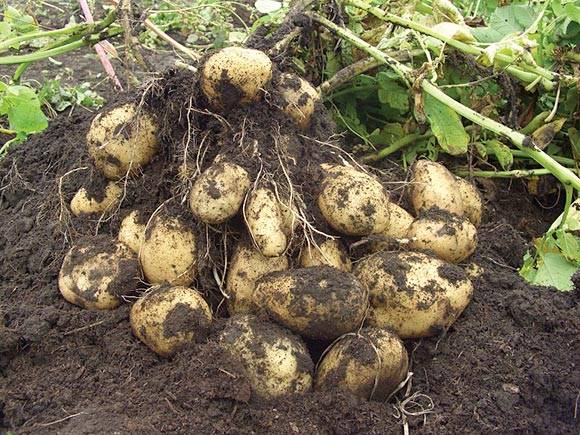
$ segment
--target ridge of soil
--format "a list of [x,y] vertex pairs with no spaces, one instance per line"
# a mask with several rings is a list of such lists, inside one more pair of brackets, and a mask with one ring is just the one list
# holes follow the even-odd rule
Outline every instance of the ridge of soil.
[[[236,433],[398,433],[403,429],[399,411],[393,403],[370,402],[337,392],[316,392],[265,403],[254,398],[239,362],[226,356],[210,342],[194,344],[170,360],[159,358],[131,334],[128,318],[129,303],[115,311],[87,311],[67,303],[58,292],[57,277],[70,242],[96,223],[65,219],[61,222],[61,196],[67,204],[72,193],[92,175],[90,168],[62,176],[88,163],[84,138],[91,115],[80,112],[57,119],[46,132],[13,149],[0,166],[0,427],[22,433],[189,432]],[[412,390],[419,405],[405,404],[409,414],[426,408],[430,399],[434,405],[433,413],[405,418],[413,433],[578,433],[577,405],[580,388],[580,373],[576,364],[580,348],[578,290],[566,294],[526,284],[515,272],[530,237],[543,231],[558,211],[543,210],[530,202],[518,183],[497,189],[479,232],[480,242],[474,258],[486,271],[476,282],[473,301],[445,336],[406,342],[413,374]],[[99,226],[99,233],[115,237],[121,219],[134,207],[161,201],[170,191],[162,161],[154,161],[135,182],[148,188],[130,189],[120,212]]]

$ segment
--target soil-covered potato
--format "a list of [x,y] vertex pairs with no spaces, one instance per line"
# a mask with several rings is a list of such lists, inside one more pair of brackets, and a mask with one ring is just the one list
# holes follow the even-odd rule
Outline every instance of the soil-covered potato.
[[211,106],[222,109],[259,100],[262,96],[264,88],[268,85],[272,77],[272,62],[266,54],[258,50],[238,47],[228,47],[220,50],[206,59],[201,71],[201,88]]
[[379,234],[384,240],[379,240],[373,243],[372,250],[374,253],[382,250],[391,249],[395,244],[394,239],[404,239],[408,238],[409,229],[414,221],[414,217],[404,209],[398,205],[392,202],[388,202],[389,214],[389,224],[386,229]]
[[134,335],[156,353],[165,357],[171,356],[188,343],[205,337],[212,321],[212,313],[207,303],[197,291],[186,287],[172,287],[165,285],[158,285],[150,289],[145,296],[139,299],[132,307],[130,313],[130,323]]
[[138,254],[145,238],[145,233],[147,220],[145,218],[142,212],[138,210],[133,210],[121,222],[118,236],[118,240],[128,246],[133,251]]
[[248,202],[245,211],[245,216],[249,232],[256,245],[262,254],[267,257],[274,257],[282,255],[287,247],[288,239],[286,233],[287,230],[283,214],[280,209],[279,203],[273,191],[267,188],[260,187],[250,193]]
[[186,286],[190,284],[196,275],[197,271],[196,236],[193,230],[180,218],[159,213],[148,222],[143,243],[139,252],[139,259],[146,279],[153,284],[168,283],[177,286]]
[[72,199],[70,205],[71,211],[75,216],[79,216],[85,214],[102,213],[113,208],[118,204],[123,192],[122,188],[114,182],[108,182],[103,192],[102,190],[99,195],[91,195],[84,186],[78,190]]
[[474,252],[477,245],[477,231],[475,227],[467,218],[459,217],[437,211],[436,213],[430,212],[419,219],[415,220],[409,229],[408,236],[411,240],[409,244],[411,249],[433,252],[436,256],[450,262],[455,263],[461,262],[468,258]]
[[412,205],[417,215],[432,209],[441,209],[460,216],[464,216],[464,205],[456,184],[454,175],[442,164],[426,160],[419,160],[411,167],[412,175],[410,187],[410,197]]
[[481,222],[484,207],[481,195],[477,187],[468,181],[462,178],[456,177],[456,184],[464,206],[464,214],[471,222],[477,228]]
[[313,113],[315,109],[315,105],[319,98],[317,90],[307,81],[292,73],[283,73],[280,77],[280,81],[278,85],[278,89],[281,97],[281,105],[282,111],[295,121],[297,125],[301,126],[304,129],[308,128]]
[[271,257],[264,257],[254,246],[247,243],[240,243],[235,249],[229,264],[226,280],[226,291],[230,298],[228,299],[227,304],[229,315],[253,313],[257,311],[254,295],[257,280],[264,275],[273,272],[287,270],[289,267],[289,262],[287,256]]
[[158,127],[153,118],[142,110],[136,113],[135,104],[128,103],[97,115],[94,119],[87,134],[88,152],[94,160],[96,166],[108,179],[119,179],[131,172],[137,172],[140,168],[148,163],[156,153],[158,148],[158,143],[156,135]]
[[87,239],[72,247],[65,257],[60,272],[58,282],[59,289],[64,298],[71,303],[89,309],[115,309],[120,305],[121,296],[133,293],[137,286],[139,274],[139,266],[136,256],[128,247],[121,243],[115,243],[105,238],[99,237],[91,239]]
[[368,293],[366,288],[351,274],[326,266],[320,266],[272,273],[261,278],[258,282],[255,292],[256,300],[265,310],[272,319],[304,337],[329,340],[333,339],[345,333],[351,332],[361,326],[368,304]]
[[223,161],[219,161],[213,163],[194,183],[190,193],[189,200],[190,207],[196,217],[208,224],[217,224],[222,223],[230,219],[236,215],[242,204],[246,194],[250,186],[250,180],[247,171],[238,165]]
[[246,315],[242,316],[237,315],[228,319],[226,325],[217,338],[218,342],[232,355],[242,362],[251,385],[253,394],[263,399],[272,399],[309,391],[312,386],[312,374],[314,365],[309,354],[306,346],[300,338],[289,331],[277,325],[259,320],[253,316]]
[[330,266],[345,272],[350,272],[352,269],[352,263],[342,243],[336,239],[328,239],[316,246],[310,245],[303,247],[300,253],[299,260],[300,266],[305,268],[325,265]]
[[316,390],[337,390],[345,391],[363,398],[384,401],[394,392],[400,383],[406,379],[408,371],[408,357],[406,349],[400,339],[387,329],[379,328],[364,328],[356,333],[346,334],[334,343],[326,352],[316,368],[315,385]]
[[340,167],[328,169],[328,175],[323,182],[321,192],[318,198],[318,206],[325,220],[336,230],[346,235],[361,236],[381,233],[389,226],[389,218],[388,197],[383,187],[379,181],[370,175],[352,168]]
[[423,253],[411,252],[403,252],[397,253],[381,252],[359,262],[354,272],[363,285],[369,287],[370,307],[367,317],[367,324],[371,326],[391,328],[401,338],[418,338],[436,335],[447,329],[459,316],[468,304],[473,292],[473,286],[463,270],[459,267]]

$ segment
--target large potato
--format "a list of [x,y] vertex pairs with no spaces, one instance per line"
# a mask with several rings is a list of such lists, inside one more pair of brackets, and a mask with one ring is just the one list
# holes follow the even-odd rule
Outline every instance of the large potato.
[[438,257],[453,263],[457,263],[466,259],[474,252],[477,245],[477,231],[475,227],[468,219],[444,214],[438,212],[434,214],[427,213],[423,218],[415,220],[409,229],[408,236],[410,239],[409,247],[413,249],[433,252]]
[[468,181],[462,178],[456,177],[456,183],[459,195],[461,196],[464,207],[464,214],[471,222],[477,228],[481,222],[484,207],[481,195],[477,187]]
[[165,357],[171,356],[188,343],[205,337],[212,321],[211,311],[207,303],[197,291],[186,287],[172,287],[165,285],[160,285],[151,288],[144,297],[140,298],[131,308],[130,317],[130,322],[133,333],[154,352]]
[[336,341],[324,355],[317,367],[315,377],[315,390],[329,390],[338,389],[364,398],[385,401],[396,389],[400,383],[406,379],[408,371],[408,357],[406,349],[400,339],[388,330],[380,328],[365,328],[357,333],[347,334]]
[[213,107],[222,109],[258,100],[262,97],[264,88],[268,85],[272,77],[272,62],[266,54],[258,50],[236,47],[229,47],[220,50],[206,60],[201,71],[201,88],[208,101]]
[[96,166],[107,178],[114,179],[121,178],[130,172],[136,172],[150,161],[157,151],[158,145],[156,134],[158,126],[152,117],[143,111],[137,113],[134,104],[128,103],[99,114],[94,118],[87,135],[88,152],[94,160]]
[[460,193],[457,188],[454,175],[442,165],[438,163],[426,160],[419,160],[412,167],[412,174],[410,188],[410,200],[417,215],[435,208],[447,211],[460,216],[464,216],[464,205]]
[[312,385],[312,379],[313,363],[306,347],[300,338],[281,327],[268,322],[263,322],[252,316],[234,316],[228,320],[226,325],[217,338],[219,343],[236,358],[240,359],[244,366],[254,394],[263,399],[272,399],[309,391]]
[[146,225],[147,221],[144,217],[144,214],[138,210],[134,210],[127,215],[122,221],[120,227],[118,235],[118,240],[126,245],[138,255],[142,244],[145,238]]
[[308,128],[313,113],[315,109],[315,105],[319,98],[317,90],[307,81],[294,74],[288,73],[282,73],[279,78],[278,90],[281,98],[280,105],[283,112],[295,121],[297,125],[304,129]]
[[286,232],[287,227],[277,199],[273,191],[267,188],[260,187],[250,193],[248,203],[245,212],[245,216],[249,232],[256,245],[262,254],[267,257],[274,257],[282,255],[285,251],[287,247],[288,240]]
[[226,280],[226,291],[229,296],[227,303],[228,312],[232,315],[237,314],[244,314],[256,312],[257,307],[255,302],[254,295],[257,280],[264,275],[273,272],[287,270],[289,266],[289,262],[287,256],[273,257],[264,257],[253,245],[242,243],[236,246],[231,260],[228,266],[228,270]]
[[122,195],[122,188],[115,183],[109,182],[103,191],[98,195],[92,195],[83,187],[79,189],[72,199],[70,206],[72,212],[75,216],[79,216],[85,214],[102,213],[108,210],[112,210],[119,202]]
[[389,218],[388,197],[381,183],[373,177],[361,171],[341,167],[327,171],[328,175],[323,182],[321,192],[318,198],[318,206],[325,220],[336,230],[347,235],[362,236],[381,233],[389,226]]
[[330,266],[345,272],[350,272],[352,269],[352,263],[342,243],[336,239],[328,239],[316,246],[308,245],[303,247],[300,253],[299,260],[301,267]]
[[143,243],[139,252],[139,259],[146,279],[153,284],[168,283],[177,286],[186,286],[190,284],[196,275],[197,271],[196,236],[192,229],[180,218],[159,213],[151,219],[147,226]]
[[255,292],[256,301],[261,305],[272,319],[304,337],[329,340],[356,329],[361,326],[368,304],[368,293],[366,288],[351,274],[326,266],[321,266],[274,273],[262,277],[258,282]]
[[120,304],[121,296],[131,294],[135,290],[138,283],[139,269],[137,258],[131,250],[123,244],[119,243],[115,244],[106,239],[100,238],[88,239],[71,248],[65,257],[59,275],[58,284],[60,292],[68,302],[89,309],[116,309]]
[[194,183],[190,193],[189,200],[190,207],[196,217],[208,224],[217,224],[222,223],[232,218],[239,210],[244,200],[246,194],[250,186],[250,180],[247,171],[238,165],[223,161],[219,161],[212,164]]
[[401,338],[417,338],[435,335],[447,329],[459,316],[470,301],[473,291],[471,282],[461,268],[431,256],[422,253],[408,252],[395,253],[381,252],[359,262],[354,272],[361,282],[369,288],[370,306],[366,322],[371,326],[391,328]]

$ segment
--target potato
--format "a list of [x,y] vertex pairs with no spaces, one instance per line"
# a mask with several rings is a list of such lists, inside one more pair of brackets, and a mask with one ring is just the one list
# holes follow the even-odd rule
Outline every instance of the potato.
[[153,284],[168,283],[177,286],[186,286],[190,284],[196,275],[197,271],[196,236],[191,228],[180,218],[159,213],[151,219],[147,226],[143,243],[139,252],[139,259],[146,279]]
[[319,98],[317,90],[307,81],[294,74],[288,73],[284,73],[280,75],[280,80],[278,89],[280,93],[281,100],[280,104],[283,112],[296,122],[302,129],[307,129],[310,123],[311,118],[315,108],[315,105]]
[[117,206],[122,195],[123,189],[113,182],[109,182],[106,186],[103,192],[99,195],[90,195],[84,187],[80,188],[71,200],[70,207],[72,212],[75,216],[79,216],[85,214],[102,213]]
[[453,263],[458,263],[468,258],[474,251],[477,245],[477,230],[468,219],[455,216],[438,211],[437,213],[428,213],[423,217],[414,221],[409,230],[408,235],[411,240],[408,246],[412,249],[426,251],[431,251],[438,257]]
[[343,334],[357,329],[362,323],[368,304],[368,293],[366,288],[351,274],[326,266],[320,266],[273,273],[266,275],[259,280],[255,292],[256,301],[261,305],[272,319],[304,337],[318,339],[331,340]]
[[156,133],[158,128],[156,123],[152,117],[143,111],[136,113],[136,108],[134,104],[128,103],[99,114],[94,119],[89,129],[87,136],[88,152],[94,160],[96,166],[108,179],[117,179],[121,178],[130,172],[134,173],[149,162],[156,153],[158,148]]
[[368,286],[370,299],[370,308],[367,315],[367,325],[376,327],[391,328],[401,339],[418,338],[436,335],[449,328],[467,306],[473,293],[473,287],[462,268],[426,254],[414,252],[401,252],[397,253],[381,252],[359,262],[354,272],[363,285]]
[[212,315],[209,306],[200,294],[195,290],[181,286],[171,287],[167,285],[159,285],[152,288],[132,306],[130,313],[130,323],[134,335],[156,353],[165,357],[173,355],[189,342],[198,341],[206,335],[212,321]]
[[274,257],[282,255],[286,249],[288,241],[285,229],[284,217],[280,209],[278,201],[274,193],[268,188],[260,187],[250,193],[245,212],[245,216],[249,232],[256,245],[262,254],[267,257]]
[[190,192],[189,201],[190,207],[194,215],[204,222],[210,224],[217,224],[222,223],[232,218],[239,210],[243,202],[250,185],[250,181],[249,176],[246,170],[236,164],[223,161],[219,161],[212,164],[195,182]]
[[464,206],[464,214],[471,222],[476,227],[480,226],[484,207],[482,198],[480,193],[476,186],[464,179],[456,177],[456,185],[458,189],[458,192],[462,199]]
[[389,224],[386,229],[379,234],[377,234],[385,239],[373,243],[372,250],[374,252],[390,249],[394,246],[393,239],[404,239],[408,238],[408,231],[414,221],[414,217],[404,209],[398,205],[390,201],[387,203],[389,210]]
[[65,257],[59,275],[58,284],[60,292],[68,302],[89,309],[116,309],[120,304],[121,296],[130,294],[136,289],[139,275],[139,267],[137,259],[133,252],[123,244],[119,243],[114,244],[106,238],[99,237],[91,239],[87,239],[72,247]]
[[238,47],[228,47],[220,50],[206,60],[201,71],[201,88],[210,105],[215,108],[222,109],[259,100],[262,96],[264,88],[269,84],[272,77],[272,62],[266,54],[257,50]]
[[242,361],[254,394],[263,399],[271,399],[283,397],[291,394],[304,393],[310,390],[312,385],[312,379],[313,363],[306,347],[301,339],[280,326],[258,320],[255,316],[242,316],[238,315],[228,319],[226,325],[216,339],[230,354]]
[[228,311],[231,315],[253,313],[257,311],[257,307],[254,298],[254,293],[257,280],[264,275],[273,272],[287,270],[289,267],[289,262],[287,256],[273,257],[265,257],[252,245],[245,243],[240,243],[235,249],[231,260],[228,266],[228,270],[226,280],[226,291],[230,298],[227,302]]
[[300,220],[295,206],[289,199],[285,199],[278,202],[278,207],[280,211],[282,219],[282,229],[288,240],[291,239],[296,229],[300,224]]
[[301,267],[330,266],[345,272],[350,272],[352,269],[352,263],[343,245],[339,240],[333,239],[328,239],[316,246],[309,245],[303,247],[300,253],[299,260]]
[[410,197],[412,205],[417,215],[435,208],[441,209],[460,216],[464,216],[464,205],[461,196],[456,185],[454,175],[442,165],[438,163],[426,160],[419,160],[412,166],[412,175],[410,187]]
[[317,367],[315,375],[315,390],[327,390],[338,389],[364,398],[385,401],[407,377],[409,365],[407,351],[399,338],[387,329],[377,328],[364,328],[357,333],[347,334],[335,342],[326,352]]
[[138,210],[134,210],[123,219],[121,223],[118,235],[118,240],[128,246],[133,251],[138,254],[145,238],[146,222],[143,217],[143,213]]
[[323,182],[321,192],[318,198],[318,206],[323,216],[332,228],[346,235],[361,236],[380,233],[388,227],[389,221],[388,197],[381,183],[373,177],[363,172],[346,168],[331,170]]

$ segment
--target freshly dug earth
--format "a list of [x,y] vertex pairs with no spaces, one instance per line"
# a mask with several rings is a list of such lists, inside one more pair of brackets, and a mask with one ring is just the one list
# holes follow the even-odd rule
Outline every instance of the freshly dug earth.
[[[231,359],[210,343],[195,344],[170,360],[159,358],[132,335],[128,319],[129,303],[116,310],[103,312],[83,310],[64,301],[57,288],[58,271],[71,242],[95,229],[96,221],[71,220],[61,214],[61,194],[66,202],[82,182],[99,177],[87,168],[61,178],[73,169],[88,165],[84,136],[91,116],[80,113],[55,121],[48,131],[12,151],[0,165],[0,408],[0,429],[46,433],[152,432],[161,431],[228,433],[401,433],[403,421],[397,399],[391,403],[368,402],[342,393],[314,393],[264,403],[253,398],[239,362]],[[578,433],[578,421],[575,416],[580,388],[580,373],[575,365],[580,348],[578,291],[565,294],[525,284],[515,272],[530,236],[545,229],[558,212],[534,207],[517,185],[497,189],[479,233],[481,241],[474,257],[486,270],[476,282],[473,301],[445,336],[406,343],[411,360],[413,404],[410,400],[403,407],[408,414],[428,409],[429,397],[435,406],[430,414],[404,417],[411,430],[421,433],[484,433],[491,432]],[[171,175],[164,172],[163,154],[146,169],[143,176],[130,182],[127,197],[117,214],[98,225],[100,234],[116,237],[120,220],[134,207],[150,208],[172,195]],[[309,345],[317,358],[324,344],[312,341]]]

